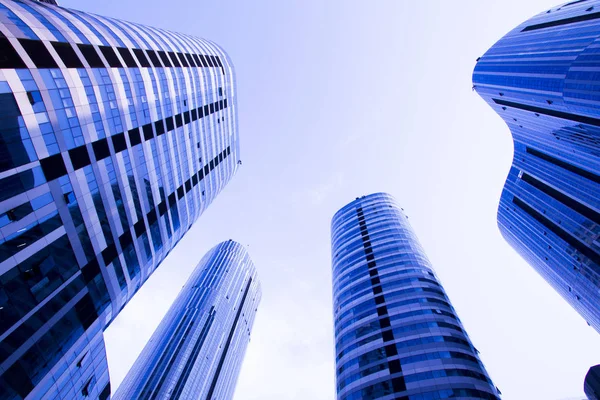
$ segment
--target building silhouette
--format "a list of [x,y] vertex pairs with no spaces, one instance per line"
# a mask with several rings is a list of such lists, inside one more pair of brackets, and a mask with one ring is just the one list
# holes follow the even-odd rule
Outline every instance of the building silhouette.
[[494,386],[465,330],[434,272],[403,211],[389,194],[376,193],[358,198],[339,210],[332,219],[333,301],[334,311],[337,400],[378,399],[418,399],[463,398],[499,399],[499,392]]
[[514,159],[501,196],[498,212],[498,224],[504,239],[566,300],[578,311],[595,330],[600,331],[600,93],[600,76],[596,71],[600,66],[596,49],[600,36],[600,0],[571,2],[543,12],[513,29],[486,52],[478,61],[473,74],[474,89],[508,125],[514,141]]
[[261,295],[257,274],[249,255],[242,245],[232,241],[221,243],[209,251],[200,262],[113,397],[114,400],[145,399],[231,399],[246,349],[250,339],[250,334]]
[[41,2],[0,0],[0,189],[0,400],[108,398],[111,393],[102,333],[233,176],[238,167],[239,151],[236,111],[235,84],[231,62],[223,50],[211,42],[186,35],[63,8]]

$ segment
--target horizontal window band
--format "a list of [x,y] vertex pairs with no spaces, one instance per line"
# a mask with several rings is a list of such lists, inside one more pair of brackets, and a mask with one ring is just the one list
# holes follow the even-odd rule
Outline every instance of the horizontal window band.
[[600,176],[564,161],[544,153],[531,147],[527,147],[526,150],[527,153],[551,163],[567,170],[581,176],[594,182],[600,184]]
[[510,107],[555,117],[586,124],[600,127],[600,119],[569,113],[558,111],[540,107],[523,104],[499,99],[491,99],[497,104]]
[[600,266],[600,255],[590,248],[586,246],[566,231],[529,205],[519,198],[514,195],[512,202],[560,238],[579,252],[588,258],[597,265]]
[[[192,53],[185,53],[159,50],[106,46],[95,46],[88,44],[81,44],[50,41],[46,41],[56,52],[67,68],[84,68],[83,59],[92,68],[179,68],[183,67],[206,68],[220,68],[223,74],[225,73],[223,64],[219,56],[211,55],[200,55]],[[44,42],[39,39],[17,39],[37,68],[58,68],[56,60],[49,51]],[[0,63],[0,69],[26,69],[27,67],[10,41],[3,36],[0,40],[0,49],[4,56]],[[75,51],[75,46],[79,49],[83,57],[79,56]],[[101,59],[100,54],[104,57],[106,63]],[[123,59],[124,65],[117,55]]]
[[559,191],[540,181],[527,173],[523,173],[521,179],[534,187],[585,217],[597,224],[600,225],[600,213],[599,213]]
[[587,14],[568,18],[536,24],[528,26],[521,30],[521,32],[525,32],[547,28],[551,27],[560,26],[581,22],[592,20],[600,18],[600,11],[595,13]]

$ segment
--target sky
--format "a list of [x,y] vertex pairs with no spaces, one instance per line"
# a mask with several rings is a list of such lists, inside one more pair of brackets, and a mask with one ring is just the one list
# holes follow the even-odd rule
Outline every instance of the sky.
[[517,24],[557,4],[548,0],[459,1],[253,0],[200,1],[196,0],[59,0],[63,6],[186,33],[216,41],[230,54],[236,68],[242,168],[105,332],[113,394],[203,254],[220,241],[232,239],[246,245],[257,267],[263,293],[234,400],[331,400],[335,399],[330,240],[330,219],[336,211],[356,197],[382,190],[399,199],[492,379],[506,399],[583,399],[583,380],[589,367],[600,362],[600,337],[502,238],[496,224],[497,203],[512,160],[512,138],[503,122],[472,89],[471,76],[477,58]]

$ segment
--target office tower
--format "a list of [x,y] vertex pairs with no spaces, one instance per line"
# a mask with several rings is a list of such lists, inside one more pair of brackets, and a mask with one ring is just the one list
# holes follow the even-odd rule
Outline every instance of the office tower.
[[473,76],[474,89],[509,126],[514,142],[514,159],[501,196],[498,214],[498,223],[501,233],[511,246],[586,319],[593,328],[600,332],[600,96],[600,76],[596,71],[600,66],[596,48],[600,35],[600,0],[573,2],[548,10],[518,26],[501,39],[478,60]]
[[110,390],[102,332],[236,172],[239,154],[233,70],[227,55],[215,44],[194,37],[32,1],[0,0],[0,391],[0,399],[51,399],[108,398]]
[[332,219],[332,254],[337,400],[376,399],[421,399],[458,398],[499,399],[499,392],[492,383],[478,355],[437,278],[403,211],[389,194],[376,193],[358,198],[338,211]]
[[584,383],[584,391],[588,399],[589,400],[600,400],[600,364],[595,366],[591,367],[586,375]]
[[206,254],[196,268],[114,396],[113,400],[178,399],[231,399],[247,346],[261,294],[260,286],[255,269],[249,255],[242,245],[230,240],[219,244]]

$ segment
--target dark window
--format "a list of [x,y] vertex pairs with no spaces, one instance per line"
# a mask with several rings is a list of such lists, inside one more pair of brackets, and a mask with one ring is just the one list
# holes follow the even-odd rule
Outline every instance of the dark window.
[[204,168],[204,174],[206,177],[209,173],[211,169],[208,168],[210,168],[209,165],[205,165]]
[[224,105],[223,108],[227,108],[227,103],[228,105],[227,100],[228,99],[224,99],[223,102]]
[[204,55],[199,55],[201,62],[202,66],[205,67],[209,67],[209,65]]
[[198,177],[197,175],[193,175],[192,178],[192,182],[193,186],[196,186],[198,183]]
[[190,191],[192,186],[191,187],[191,182],[192,181],[188,180],[185,182],[185,186],[186,192],[189,192]]
[[189,65],[185,57],[182,53],[177,53],[178,56],[180,61],[184,68],[185,67],[189,67]]
[[219,96],[223,96],[223,90],[221,86],[220,88],[219,86],[218,91]]
[[164,51],[157,51],[157,52],[160,57],[160,58],[165,66],[166,67],[172,67],[172,65],[167,55]]
[[202,107],[200,107],[196,110],[198,110],[198,118],[203,118],[204,116],[204,108]]
[[217,63],[219,67],[223,68],[223,65],[219,57],[215,57],[216,65]]
[[191,112],[191,118],[194,122],[195,121],[198,119],[198,114],[196,109],[192,109]]
[[166,203],[167,202],[163,201],[158,204],[159,215],[160,214],[162,216],[167,212],[167,208]]
[[42,41],[38,40],[23,39],[19,39],[19,41],[26,51],[29,56],[32,60],[36,67],[41,68],[58,68],[57,64]]
[[83,145],[70,150],[69,151],[69,155],[72,163],[75,170],[79,169],[91,164],[91,163],[87,149],[85,145]]
[[95,309],[91,298],[88,292],[75,306],[75,310],[77,315],[85,330],[87,330],[91,325],[98,317],[98,315]]
[[110,396],[111,390],[110,386],[110,382],[106,384],[106,385],[102,391],[99,396],[99,400],[108,400]]
[[230,146],[228,146],[227,149],[227,155],[229,155],[231,151],[230,150]]
[[135,127],[137,128],[130,129],[128,132],[130,140],[131,146],[134,146],[141,143],[139,128]]
[[154,126],[157,134],[157,136],[159,136],[165,133],[165,130],[163,120],[159,120],[154,123]]
[[100,46],[99,48],[106,59],[110,67],[120,68],[122,66],[113,48],[108,46]]
[[151,67],[151,65],[146,56],[143,50],[139,49],[132,49],[135,56],[142,67],[147,68]]
[[178,199],[181,199],[184,195],[184,190],[183,185],[179,187],[178,187],[177,191],[177,195]]
[[51,181],[67,174],[67,172],[65,164],[61,154],[57,154],[46,158],[39,161],[47,181]]
[[142,218],[139,221],[134,224],[134,229],[137,237],[141,236],[146,230],[145,224]]
[[145,140],[149,140],[153,138],[154,137],[152,128],[152,124],[149,123],[144,125],[143,124],[142,128]]
[[169,207],[173,207],[176,203],[175,193],[171,193],[168,197]]
[[136,68],[138,67],[129,49],[125,48],[117,48],[127,67]]
[[183,124],[182,118],[181,114],[177,114],[176,116],[175,114],[175,123],[177,127],[181,127]]
[[6,383],[8,383],[12,388],[19,396],[23,398],[27,397],[29,393],[33,390],[33,384],[29,377],[27,372],[22,366],[20,362],[15,362],[11,367],[6,370],[3,377]]
[[210,166],[210,170],[211,172],[214,168],[214,162],[212,159],[209,164]]
[[127,247],[128,245],[132,243],[132,237],[131,233],[129,229],[126,229],[123,234],[120,236],[119,241],[123,249]]
[[207,55],[204,56],[206,60],[209,67],[215,67],[215,65],[213,63],[213,59],[212,61],[211,56]]
[[94,280],[96,276],[100,274],[100,268],[97,260],[95,258],[92,260],[87,264],[83,267],[81,268],[81,272],[84,279],[86,283],[87,284]]
[[107,266],[117,257],[117,253],[116,246],[112,244],[108,246],[102,251],[102,254],[104,261]]
[[210,115],[209,106],[210,105],[205,105],[203,108],[203,113],[205,116]]
[[167,117],[165,120],[167,129],[165,130],[170,131],[174,129],[174,127],[173,118],[171,117]]
[[213,103],[209,104],[210,115],[211,113],[212,115],[215,111],[215,105],[216,104]]
[[191,55],[186,53],[185,56],[189,65],[195,67],[196,65],[192,56]]
[[96,50],[92,45],[84,44],[77,44],[84,57],[91,68],[104,68],[105,66],[98,54]]
[[183,113],[184,119],[185,124],[189,124],[191,119],[190,117],[190,113],[189,112],[185,112]]
[[154,50],[146,50],[147,55],[148,55],[153,66],[157,68],[162,68],[162,64],[161,64],[158,56]]
[[67,68],[84,68],[83,64],[69,43],[57,42],[51,42],[55,50]]
[[170,52],[168,53],[171,59],[174,66],[177,67],[181,67],[181,65],[175,53],[174,52]]
[[111,138],[115,152],[117,153],[122,151],[126,149],[126,144],[125,137],[123,133],[118,133],[120,134],[113,135]]
[[149,225],[151,225],[155,223],[158,217],[155,209],[151,209],[147,214],[147,217]]
[[4,37],[0,37],[0,69],[9,69],[26,68],[25,64],[21,58],[8,39]]
[[192,54],[192,58],[193,58],[197,67],[202,67],[202,63],[201,63],[200,59],[197,54]]
[[99,140],[92,143],[92,146],[97,160],[100,160],[105,158],[109,156],[110,154],[108,143],[106,138],[104,138]]

